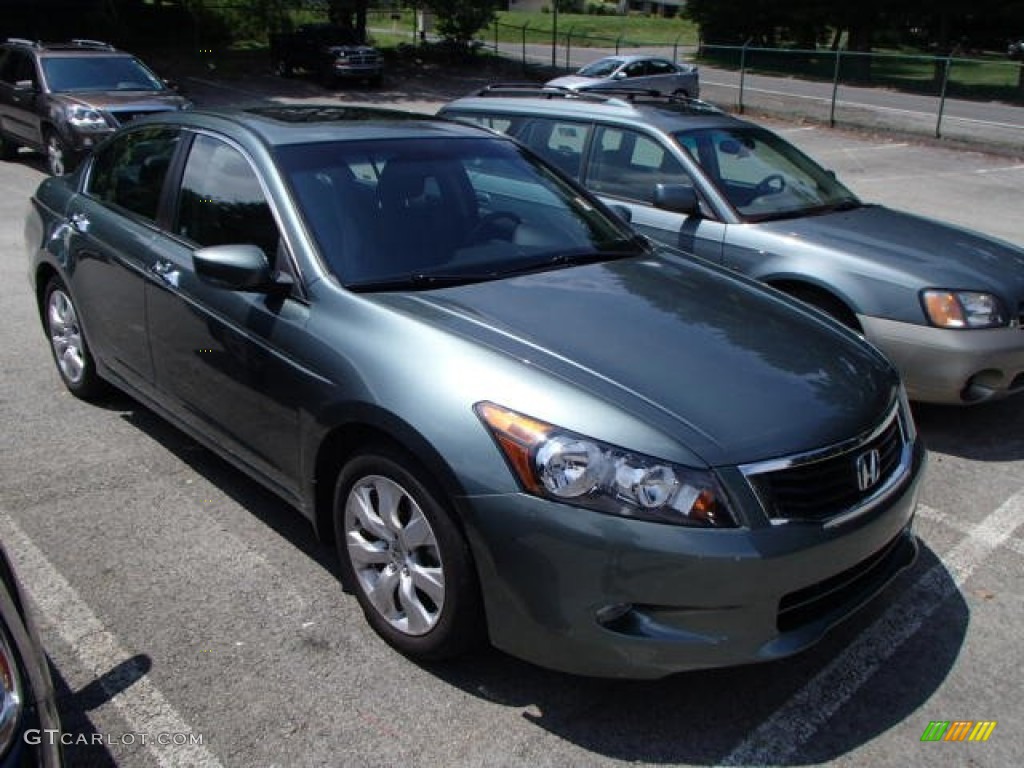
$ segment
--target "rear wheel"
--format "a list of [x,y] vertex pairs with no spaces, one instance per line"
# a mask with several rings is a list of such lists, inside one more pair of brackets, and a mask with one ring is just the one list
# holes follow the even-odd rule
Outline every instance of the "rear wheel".
[[92,399],[103,393],[107,388],[105,383],[97,374],[96,367],[79,320],[77,310],[65,285],[59,278],[53,277],[47,285],[44,295],[44,324],[51,343],[51,348],[59,374],[64,384],[71,393],[82,399]]
[[345,465],[336,484],[333,513],[336,541],[344,582],[352,588],[370,626],[390,645],[407,656],[423,660],[440,660],[454,657],[474,647],[482,638],[482,616],[477,581],[467,542],[415,459],[401,451],[384,445],[372,447]]
[[285,78],[290,78],[293,74],[293,69],[285,60],[280,59],[275,62],[274,70],[276,75]]

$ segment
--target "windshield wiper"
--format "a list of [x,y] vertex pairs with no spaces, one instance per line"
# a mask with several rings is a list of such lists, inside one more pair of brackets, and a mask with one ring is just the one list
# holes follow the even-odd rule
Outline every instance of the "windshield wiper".
[[638,250],[591,250],[575,252],[561,252],[542,260],[506,269],[496,269],[485,272],[441,273],[415,273],[344,284],[348,289],[357,292],[400,290],[425,290],[497,280],[507,277],[538,273],[554,269],[651,255],[646,239],[638,237],[623,241],[623,245],[639,245]]

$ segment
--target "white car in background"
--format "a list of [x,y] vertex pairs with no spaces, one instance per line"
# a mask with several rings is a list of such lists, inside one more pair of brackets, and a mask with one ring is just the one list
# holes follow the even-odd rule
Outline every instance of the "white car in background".
[[572,90],[598,90],[632,88],[657,91],[662,94],[699,98],[699,84],[698,67],[687,64],[676,64],[665,58],[642,55],[616,55],[602,58],[583,67],[574,74],[556,78],[546,83],[547,86],[565,88]]

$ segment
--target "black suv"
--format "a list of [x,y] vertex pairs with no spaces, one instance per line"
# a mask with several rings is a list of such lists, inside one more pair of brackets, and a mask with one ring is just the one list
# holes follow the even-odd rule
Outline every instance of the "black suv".
[[9,39],[0,45],[0,159],[11,160],[20,145],[45,152],[49,171],[54,175],[61,175],[72,169],[81,155],[124,123],[142,115],[188,108],[190,103],[134,56],[101,41],[76,39],[66,43],[43,43],[20,39]]

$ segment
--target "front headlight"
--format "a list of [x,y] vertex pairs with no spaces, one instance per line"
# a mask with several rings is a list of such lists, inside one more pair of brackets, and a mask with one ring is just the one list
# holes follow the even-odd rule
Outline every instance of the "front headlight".
[[609,514],[687,526],[710,527],[735,527],[736,523],[723,490],[712,472],[685,467],[618,448],[594,439],[579,435],[488,402],[475,405],[477,415],[489,429],[517,478],[526,491],[535,495]]
[[99,111],[79,105],[72,105],[67,110],[67,119],[70,125],[81,130],[102,130],[108,127],[107,123]]
[[1007,325],[1007,317],[998,298],[990,293],[971,291],[953,291],[937,289],[926,289],[921,294],[923,307],[928,318],[933,324],[941,328],[962,329],[987,328],[998,327]]

